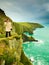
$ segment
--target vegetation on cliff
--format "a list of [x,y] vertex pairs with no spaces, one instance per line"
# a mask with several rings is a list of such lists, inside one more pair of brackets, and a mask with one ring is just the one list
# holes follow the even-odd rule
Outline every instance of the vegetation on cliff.
[[[18,22],[20,23],[13,22],[9,17],[5,15],[4,11],[0,9],[0,65],[32,65],[32,64],[28,58],[26,57],[22,48],[22,45],[23,41],[34,41],[36,40],[32,37],[28,37],[28,38],[28,40],[23,39],[27,37],[28,36],[26,36],[22,33],[26,32],[29,32],[29,34],[33,34],[33,30],[35,30],[37,28],[42,28],[43,26],[39,24],[35,23],[31,23],[23,22],[25,23],[20,22],[22,23]],[[5,31],[4,20],[7,18],[9,18],[9,19],[12,23],[13,28],[11,34],[13,35],[11,37],[7,37],[6,39],[5,35]]]

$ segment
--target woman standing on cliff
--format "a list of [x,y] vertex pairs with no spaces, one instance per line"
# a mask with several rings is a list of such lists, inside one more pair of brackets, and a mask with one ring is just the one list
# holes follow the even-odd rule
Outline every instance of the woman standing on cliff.
[[11,36],[12,25],[9,19],[6,19],[4,23],[5,26],[6,36],[7,37]]

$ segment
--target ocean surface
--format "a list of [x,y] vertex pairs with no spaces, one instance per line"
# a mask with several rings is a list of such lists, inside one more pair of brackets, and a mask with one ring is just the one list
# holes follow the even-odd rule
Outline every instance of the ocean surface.
[[[24,52],[29,59],[33,58],[31,59],[33,59],[33,63],[32,61],[33,65],[49,65],[49,24],[47,24],[45,25],[44,23],[44,28],[39,28],[35,30],[33,35],[32,35],[36,40],[37,38],[38,42],[27,42],[23,44],[23,48]],[[25,34],[30,35],[28,33]]]

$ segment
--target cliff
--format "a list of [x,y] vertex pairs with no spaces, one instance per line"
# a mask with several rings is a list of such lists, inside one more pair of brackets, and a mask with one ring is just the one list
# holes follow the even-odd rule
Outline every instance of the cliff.
[[[23,41],[24,39],[22,38],[26,36],[23,36],[24,31],[25,32],[29,32],[30,34],[34,33],[32,31],[37,28],[43,27],[41,26],[43,25],[38,26],[34,24],[28,23],[26,21],[25,25],[24,23],[19,23],[13,22],[10,18],[6,16],[3,10],[0,9],[0,65],[32,65],[32,64],[29,59],[25,56],[22,46]],[[5,35],[5,31],[4,20],[7,18],[9,18],[9,19],[12,23],[13,28],[11,34],[13,35],[11,37],[7,37],[6,39]],[[30,40],[30,39],[31,38],[27,39]],[[31,37],[32,41],[33,41],[33,40]],[[39,25],[39,24],[38,23],[38,25]],[[28,25],[29,25],[29,26],[28,27]],[[33,26],[34,25],[36,26]],[[32,29],[32,27],[33,27],[33,28]]]

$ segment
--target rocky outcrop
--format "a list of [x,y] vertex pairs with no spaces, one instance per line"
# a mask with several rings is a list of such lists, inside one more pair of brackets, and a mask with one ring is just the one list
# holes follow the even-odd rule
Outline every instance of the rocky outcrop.
[[37,40],[31,36],[27,36],[26,34],[21,34],[23,35],[22,40],[23,38],[23,42],[27,42],[28,41],[32,42],[33,41],[38,42],[38,40]]

